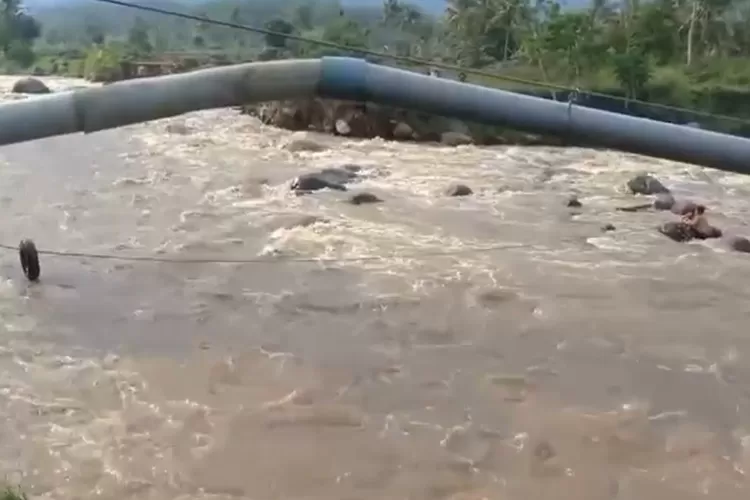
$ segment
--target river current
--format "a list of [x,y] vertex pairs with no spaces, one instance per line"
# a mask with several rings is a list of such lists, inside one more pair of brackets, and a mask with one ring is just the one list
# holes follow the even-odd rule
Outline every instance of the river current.
[[[630,500],[746,499],[750,493],[750,259],[712,242],[676,244],[654,230],[672,214],[615,212],[613,207],[643,201],[625,192],[625,182],[639,172],[652,172],[676,193],[706,203],[713,224],[750,236],[750,178],[612,151],[539,147],[446,147],[306,135],[324,147],[322,151],[292,151],[286,146],[300,135],[264,126],[231,110],[217,110],[87,135],[59,137],[0,148],[0,202],[4,212],[0,243],[11,245],[31,237],[40,249],[183,258],[249,259],[248,264],[141,262],[42,256],[42,282],[27,284],[14,251],[0,253],[0,474],[35,497],[53,499],[373,499]],[[361,165],[363,177],[345,193],[324,190],[304,197],[289,193],[289,181],[301,173],[344,164]],[[353,206],[346,197],[361,190],[375,193],[384,203]],[[453,182],[471,186],[474,195],[452,199],[442,193]],[[49,85],[60,90],[84,83],[54,78]],[[19,98],[7,93],[15,78],[1,77],[3,99]],[[574,193],[584,205],[573,213],[564,203]]]

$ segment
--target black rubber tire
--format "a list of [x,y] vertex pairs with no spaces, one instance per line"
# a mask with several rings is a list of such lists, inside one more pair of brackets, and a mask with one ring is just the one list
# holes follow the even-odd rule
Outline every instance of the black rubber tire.
[[39,279],[40,273],[40,266],[38,252],[34,243],[32,240],[27,239],[21,241],[19,245],[19,255],[23,272],[29,281],[35,282]]

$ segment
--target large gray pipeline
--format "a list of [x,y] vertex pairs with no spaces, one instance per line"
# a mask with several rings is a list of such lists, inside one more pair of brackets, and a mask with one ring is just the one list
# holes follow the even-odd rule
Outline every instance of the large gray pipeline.
[[587,142],[635,153],[701,165],[722,170],[750,174],[750,140],[688,127],[628,116],[419,74],[369,63],[361,59],[331,57],[320,60],[293,60],[246,64],[202,70],[184,74],[125,81],[98,88],[86,89],[0,105],[0,145],[77,132],[89,132],[172,116],[196,110],[240,105],[245,103],[308,97],[315,95],[332,98],[368,101],[488,124],[505,126],[531,132],[583,139]]
[[252,63],[207,69],[181,74],[121,81],[109,85],[53,94],[0,105],[0,145],[22,142],[51,136],[82,132],[86,133],[169,117],[200,110],[235,106],[247,103],[310,97],[315,95],[321,75],[321,60],[286,60],[260,63]]

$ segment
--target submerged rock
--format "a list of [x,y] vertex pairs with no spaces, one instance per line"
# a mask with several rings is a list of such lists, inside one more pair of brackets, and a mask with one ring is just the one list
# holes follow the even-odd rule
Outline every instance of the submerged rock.
[[453,147],[463,145],[469,145],[474,143],[474,140],[469,136],[459,132],[449,131],[441,134],[440,138],[440,142],[445,145]]
[[467,196],[473,194],[473,190],[466,185],[462,184],[454,184],[445,189],[445,194],[452,197]]
[[565,205],[569,208],[580,208],[583,206],[582,204],[576,195],[571,195],[568,199]]
[[192,131],[188,126],[183,123],[171,123],[166,126],[166,130],[168,134],[183,135],[189,135]]
[[647,174],[639,174],[628,181],[627,186],[633,194],[651,195],[656,194],[663,194],[670,193],[670,190],[663,185],[659,180],[652,176]]
[[697,208],[697,204],[690,200],[685,199],[681,200],[675,199],[674,196],[668,193],[663,193],[658,195],[652,203],[647,203],[623,207],[617,207],[615,210],[627,212],[635,212],[653,209],[665,211],[668,210],[677,215],[686,215],[693,212]]
[[345,186],[337,183],[331,182],[319,173],[311,173],[307,174],[302,174],[292,181],[290,188],[299,193],[311,192],[327,188],[335,190],[343,191],[347,190]]
[[292,140],[284,146],[284,149],[291,152],[318,152],[325,151],[327,147],[311,139],[307,138],[299,138]]
[[356,179],[361,168],[355,165],[345,165],[341,167],[324,168],[318,171],[300,175],[291,182],[290,189],[300,194],[320,190],[326,188],[341,191],[347,191],[346,184]]
[[377,203],[383,202],[384,201],[372,193],[366,192],[362,192],[354,195],[348,200],[350,204],[357,205]]
[[729,248],[735,251],[743,253],[750,253],[750,240],[746,237],[731,235],[732,236],[727,236],[725,240]]

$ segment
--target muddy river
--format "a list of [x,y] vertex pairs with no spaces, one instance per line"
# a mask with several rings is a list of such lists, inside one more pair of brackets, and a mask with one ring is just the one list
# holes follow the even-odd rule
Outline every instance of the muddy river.
[[[14,251],[0,253],[0,475],[36,497],[54,499],[368,499],[631,500],[747,499],[750,490],[750,257],[725,251],[719,243],[674,244],[653,229],[670,214],[614,212],[613,206],[641,201],[626,192],[625,182],[636,173],[650,171],[676,192],[708,204],[712,222],[727,230],[750,234],[750,178],[617,152],[536,147],[455,148],[310,136],[323,151],[289,151],[297,136],[223,109],[83,136],[60,137],[0,148],[1,243],[11,245],[28,236],[42,249],[170,258],[247,259],[247,263],[171,263],[42,256],[42,281],[30,286],[23,277]],[[289,193],[289,181],[302,172],[349,163],[361,166],[363,175],[348,193],[324,190],[304,197]],[[353,206],[346,197],[361,190],[376,194],[384,203]],[[454,199],[441,193],[457,181],[472,187],[474,195]],[[572,214],[564,200],[577,193],[584,207]],[[61,89],[81,82],[52,79],[51,86]],[[3,77],[4,100],[14,79]]]

